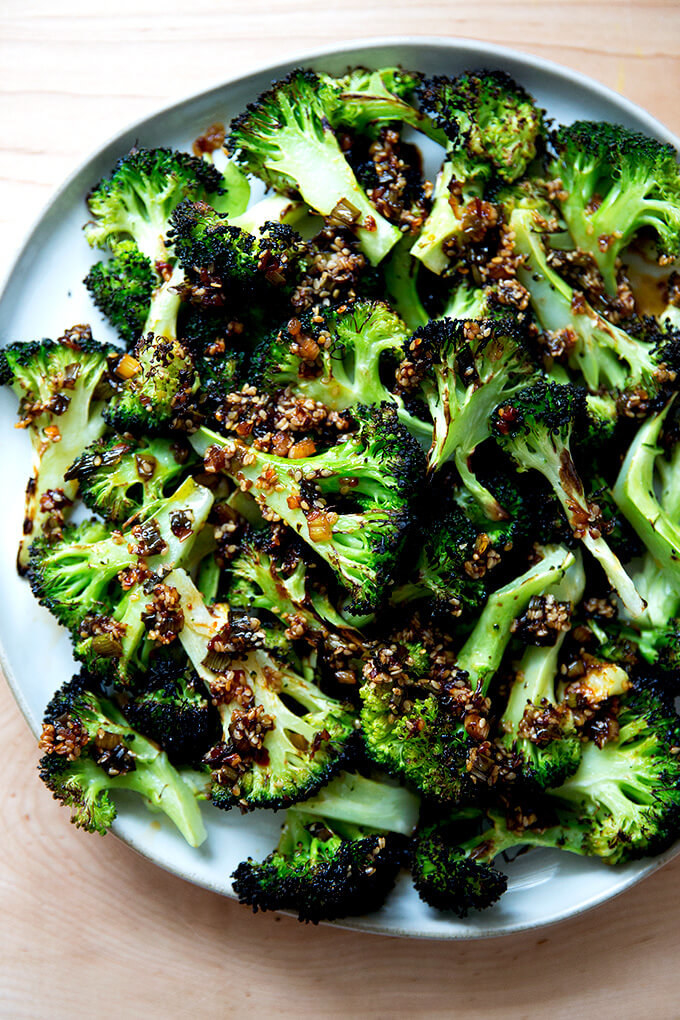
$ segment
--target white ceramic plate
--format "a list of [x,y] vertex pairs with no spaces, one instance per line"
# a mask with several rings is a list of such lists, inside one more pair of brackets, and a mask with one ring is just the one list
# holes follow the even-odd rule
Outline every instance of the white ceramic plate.
[[[648,114],[605,87],[557,65],[496,46],[451,39],[409,41],[390,39],[302,56],[291,62],[268,67],[172,106],[122,132],[78,169],[51,201],[32,232],[11,271],[0,301],[0,343],[58,335],[73,323],[89,321],[99,339],[115,339],[91,303],[82,282],[94,258],[80,230],[87,217],[83,196],[136,141],[145,146],[167,145],[185,149],[213,121],[227,123],[275,79],[302,64],[337,74],[355,63],[373,67],[396,64],[426,72],[454,74],[473,67],[503,68],[524,85],[555,120],[606,119],[639,129],[680,147],[680,142]],[[496,907],[463,920],[435,912],[421,902],[405,874],[382,910],[369,916],[345,921],[343,926],[386,934],[449,939],[468,939],[516,932],[562,920],[613,897],[658,868],[677,852],[677,847],[661,857],[614,869],[554,851],[533,851],[508,864],[509,890]],[[37,733],[44,706],[55,688],[73,674],[69,640],[15,572],[15,562],[30,455],[27,435],[13,428],[17,413],[12,393],[0,392],[0,448],[2,455],[3,498],[0,502],[0,573],[3,579],[3,611],[0,615],[0,657],[6,677],[32,730]],[[163,816],[152,815],[131,795],[119,797],[119,815],[113,831],[129,845],[164,868],[196,884],[233,898],[230,875],[238,863],[250,855],[261,860],[275,844],[282,818],[266,811],[244,816],[204,808],[209,838],[199,850],[190,849]]]

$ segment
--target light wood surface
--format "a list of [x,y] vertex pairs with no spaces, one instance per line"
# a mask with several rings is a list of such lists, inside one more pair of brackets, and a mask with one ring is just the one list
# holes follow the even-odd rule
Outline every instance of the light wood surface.
[[[111,837],[103,840],[77,832],[36,779],[34,742],[5,684],[0,685],[3,736],[0,757],[0,1016],[18,1018],[114,1015],[125,1017],[446,1017],[678,1017],[680,938],[676,912],[680,891],[680,859],[617,900],[578,919],[527,935],[467,944],[403,941],[299,925],[286,917],[258,915],[164,873]],[[0,231],[0,277],[38,211],[70,169],[117,130],[161,104],[266,62],[334,41],[382,35],[456,35],[503,43],[562,62],[616,88],[680,133],[680,7],[677,0],[469,0],[465,1],[355,0],[326,4],[311,0],[192,0],[120,0],[107,5],[79,0],[2,0],[0,7]]]

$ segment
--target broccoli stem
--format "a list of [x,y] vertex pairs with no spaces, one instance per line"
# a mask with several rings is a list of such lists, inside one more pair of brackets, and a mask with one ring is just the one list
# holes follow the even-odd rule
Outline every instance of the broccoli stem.
[[578,314],[573,309],[574,290],[548,264],[540,233],[535,229],[536,222],[533,210],[517,208],[510,215],[510,227],[515,233],[516,250],[525,257],[525,266],[518,269],[518,277],[529,292],[532,305],[543,329],[551,331],[570,329],[574,335],[576,346],[570,360],[571,367],[581,372],[589,388],[595,391],[603,384],[618,390],[649,382],[654,376],[657,367],[648,350],[623,330],[613,325],[599,315],[584,301]]
[[429,322],[429,316],[423,305],[419,295],[417,285],[419,262],[413,258],[410,252],[411,240],[405,236],[394,248],[385,267],[385,284],[387,296],[391,305],[411,330],[415,330]]
[[642,425],[628,450],[612,492],[616,504],[640,537],[657,563],[676,586],[680,586],[680,525],[671,520],[657,499],[654,480],[655,465],[660,453],[657,443],[662,426],[670,407],[670,401],[663,410]]
[[364,829],[396,832],[406,836],[411,835],[417,823],[420,803],[419,798],[405,787],[383,780],[370,779],[354,773],[341,773],[313,798],[297,804],[295,810],[302,815],[313,815],[359,826]]
[[184,271],[179,265],[175,265],[169,279],[161,284],[152,297],[142,335],[150,333],[172,340],[176,339],[177,333],[177,319],[181,304],[181,300],[176,288],[184,278]]
[[591,512],[580,478],[577,473],[567,446],[556,436],[549,433],[531,442],[519,436],[513,443],[514,451],[523,470],[534,469],[542,473],[552,487],[563,508],[570,525],[588,550],[602,566],[611,584],[632,616],[639,616],[644,610],[645,604],[615,553],[610,548],[600,533],[592,533],[589,523]]
[[[462,237],[463,231],[463,221],[459,211],[472,200],[482,198],[490,169],[481,165],[468,168],[460,160],[451,146],[435,182],[432,208],[421,230],[419,237],[410,249],[412,256],[420,261],[432,272],[441,275],[449,264],[449,256],[445,253],[444,245]],[[451,200],[452,196],[450,186],[454,180],[462,181],[462,194],[454,212]]]
[[[501,721],[502,730],[512,739],[516,735],[528,704],[539,707],[545,702],[554,705],[556,701],[555,682],[558,675],[558,664],[559,654],[567,634],[566,630],[559,633],[554,644],[546,647],[528,646],[520,661],[516,677],[512,685],[506,708]],[[573,608],[581,599],[585,588],[586,579],[581,556],[577,552],[573,562],[559,582],[545,590],[545,594],[552,594],[557,600],[570,602]]]
[[544,558],[519,577],[495,592],[490,596],[473,631],[456,658],[457,667],[468,672],[471,683],[485,694],[489,683],[499,666],[511,635],[511,626],[514,619],[524,611],[532,597],[544,593],[546,589],[560,580],[575,561],[575,555],[561,546],[544,548]]

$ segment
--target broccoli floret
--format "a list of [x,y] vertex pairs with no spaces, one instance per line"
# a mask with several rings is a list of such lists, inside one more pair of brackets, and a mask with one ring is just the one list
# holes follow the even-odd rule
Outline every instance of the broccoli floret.
[[493,320],[469,321],[442,319],[433,321],[417,331],[405,344],[406,359],[399,367],[398,374],[410,394],[416,392],[426,402],[434,423],[433,441],[428,460],[430,471],[438,470],[449,461],[453,460],[464,484],[491,520],[503,519],[503,511],[491,493],[483,486],[470,467],[470,460],[477,447],[490,436],[489,417],[496,404],[506,395],[511,398],[536,372],[525,350],[523,333],[509,320]]
[[[180,298],[177,288],[183,277],[183,272],[176,266],[174,254],[165,244],[172,212],[183,199],[201,200],[212,195],[219,195],[222,188],[222,174],[207,161],[183,152],[160,148],[150,150],[134,148],[117,163],[109,177],[102,179],[88,195],[88,206],[93,218],[85,227],[85,237],[92,246],[110,248],[116,258],[122,242],[133,242],[140,256],[148,259],[154,273],[154,287],[142,326],[135,339],[151,332],[172,341],[176,336],[176,321],[180,305]],[[137,307],[138,275],[136,271],[131,281],[127,275],[119,279],[115,299],[117,305]],[[126,287],[126,278],[132,288]]]
[[96,263],[83,281],[95,304],[111,323],[127,346],[132,346],[143,331],[148,314],[154,289],[158,286],[158,278],[148,257],[141,253],[133,241],[121,241],[115,245],[113,257],[108,261]]
[[466,917],[470,910],[483,910],[495,904],[507,889],[507,877],[492,866],[495,858],[506,851],[525,846],[538,846],[564,849],[583,855],[584,833],[576,818],[568,818],[561,824],[540,827],[536,822],[528,826],[513,816],[507,818],[498,810],[487,811],[486,819],[490,824],[480,832],[469,837],[470,826],[476,822],[478,828],[484,816],[473,809],[463,809],[443,820],[425,827],[416,837],[411,862],[411,867],[415,886],[422,899],[431,906],[442,911],[451,911],[461,917]]
[[644,603],[630,578],[602,535],[602,521],[586,498],[583,483],[575,467],[570,449],[570,438],[573,430],[579,428],[586,416],[585,393],[576,387],[541,381],[517,393],[511,400],[499,405],[492,414],[491,428],[499,444],[514,460],[520,471],[537,470],[548,480],[560,502],[574,534],[600,563],[609,580],[633,616],[643,612]]
[[646,135],[607,122],[578,121],[559,129],[554,140],[557,155],[549,167],[549,173],[563,182],[558,194],[559,207],[576,246],[591,255],[599,268],[610,294],[616,294],[618,261],[622,252],[642,228],[652,229],[657,237],[659,254],[676,257],[680,252],[680,169],[673,146],[661,143]]
[[71,808],[71,821],[90,832],[106,833],[117,813],[111,796],[117,790],[132,790],[141,795],[152,808],[163,812],[177,827],[189,845],[197,847],[207,838],[194,789],[206,786],[205,777],[193,775],[188,783],[159,747],[134,730],[114,703],[87,688],[88,678],[80,675],[65,685],[55,694],[46,710],[40,746],[45,753],[39,763],[40,777],[56,799]]
[[199,379],[192,356],[186,346],[176,339],[169,339],[161,333],[151,332],[138,340],[131,355],[123,356],[116,371],[124,380],[104,411],[104,416],[109,425],[117,431],[138,434],[154,434],[179,427],[183,421],[183,415],[190,417],[192,402],[199,387]]
[[91,672],[107,673],[124,682],[128,682],[131,668],[147,658],[154,641],[169,644],[175,634],[171,628],[165,632],[154,614],[167,608],[169,622],[178,621],[170,605],[162,606],[163,597],[172,595],[161,581],[164,572],[186,561],[212,506],[212,493],[189,478],[169,498],[146,505],[122,536],[103,523],[94,520],[66,527],[62,539],[52,545],[41,539],[32,545],[29,567],[29,577],[34,594],[71,633],[77,657],[85,662]]
[[429,446],[432,434],[432,426],[410,414],[399,398],[390,392],[381,376],[390,357],[403,359],[403,346],[408,336],[407,326],[383,301],[356,300],[353,304],[318,310],[294,320],[261,342],[254,354],[249,376],[258,390],[272,393],[289,385],[298,396],[321,402],[334,410],[343,411],[358,405],[372,405],[386,402],[395,403],[398,418],[414,436]]
[[329,121],[329,110],[324,101],[324,87],[320,78],[311,71],[296,70],[262,95],[231,123],[228,145],[242,166],[278,190],[287,193],[299,192],[312,209],[336,223],[355,231],[365,253],[373,264],[379,263],[401,236],[399,229],[382,217],[368,200],[343,154]]
[[258,619],[235,615],[225,606],[206,607],[197,588],[184,570],[170,573],[166,583],[178,591],[184,622],[178,637],[219,711],[223,733],[221,741],[204,757],[213,773],[212,803],[221,808],[283,807],[308,797],[329,780],[351,754],[356,721],[349,707],[323,693],[315,684],[296,673],[281,656],[275,657],[264,647],[265,637]]
[[360,691],[362,700],[361,723],[367,754],[378,765],[410,782],[428,798],[438,801],[459,801],[469,796],[477,777],[474,771],[476,744],[484,744],[489,734],[490,703],[486,698],[488,687],[501,662],[506,647],[511,638],[513,622],[525,609],[531,598],[555,583],[574,562],[573,554],[560,547],[544,550],[546,556],[521,576],[493,593],[489,598],[470,636],[456,656],[438,655],[424,670],[409,651],[389,646],[379,649],[364,668],[365,682]]
[[241,543],[239,553],[229,564],[230,581],[226,594],[227,603],[233,608],[260,610],[270,613],[285,625],[291,639],[301,639],[315,649],[319,657],[319,666],[326,669],[340,684],[355,684],[365,653],[365,642],[361,633],[345,619],[332,605],[327,594],[313,587],[308,578],[309,568],[301,557],[284,564],[268,551],[269,532],[265,530],[250,535]]
[[540,325],[549,339],[548,350],[568,362],[569,366],[582,374],[589,389],[595,392],[603,386],[627,393],[628,413],[639,414],[658,391],[674,379],[679,360],[677,350],[661,335],[655,344],[639,339],[607,320],[592,308],[582,294],[576,291],[550,266],[544,244],[545,232],[552,229],[551,210],[530,193],[515,192],[506,201],[509,225],[515,236],[515,247],[525,260],[517,272],[518,278],[529,292],[532,306]]
[[432,117],[454,145],[464,151],[472,162],[488,163],[499,177],[507,181],[513,181],[524,175],[528,166],[535,157],[545,134],[543,114],[527,91],[503,71],[468,71],[453,79],[439,76],[426,80],[419,90],[420,108]]
[[203,685],[193,669],[187,664],[165,657],[152,659],[148,670],[135,678],[135,684],[125,705],[125,715],[134,728],[157,743],[174,765],[196,765],[219,737],[219,725]]
[[545,133],[541,111],[536,108],[530,96],[504,72],[468,72],[453,80],[442,76],[426,81],[420,91],[421,108],[444,130],[450,140],[447,155],[435,183],[432,209],[411,252],[433,272],[440,274],[447,268],[451,251],[483,238],[488,228],[496,226],[498,213],[494,205],[483,200],[486,186],[494,174],[509,182],[521,177],[536,154],[538,146]]
[[251,859],[240,864],[233,876],[235,889],[240,901],[258,911],[291,909],[297,912],[300,921],[315,923],[379,909],[392,887],[400,866],[405,836],[410,834],[417,818],[417,799],[403,788],[351,774],[343,774],[312,800],[289,809],[277,849],[259,864]]
[[108,520],[118,522],[125,522],[144,505],[162,499],[196,460],[191,448],[184,444],[161,438],[136,440],[129,436],[112,435],[95,441],[71,465],[66,478],[78,480],[80,497],[88,508]]
[[455,503],[442,515],[437,517],[425,527],[424,537],[419,535],[420,553],[409,581],[395,588],[390,595],[390,604],[397,606],[413,601],[425,599],[432,614],[436,617],[468,615],[484,603],[488,593],[487,572],[501,561],[493,535],[477,528]]
[[550,645],[527,647],[520,661],[511,687],[508,703],[499,723],[500,743],[519,757],[524,774],[540,787],[545,788],[559,785],[577,769],[581,756],[581,743],[576,734],[572,714],[567,704],[558,702],[556,684],[559,673],[558,658],[569,628],[571,611],[582,597],[586,580],[580,555],[576,554],[575,561],[558,584],[546,591],[546,598],[535,608],[531,623],[534,637],[537,623],[542,625]]
[[336,78],[326,75],[320,75],[324,103],[331,126],[335,129],[349,130],[353,133],[366,133],[373,136],[382,124],[401,123],[419,130],[440,144],[445,145],[447,140],[446,134],[408,101],[414,96],[421,79],[421,75],[393,67],[381,68],[373,71],[362,67],[355,67],[343,76]]
[[32,343],[12,343],[0,351],[0,385],[9,385],[19,400],[19,427],[28,429],[33,449],[33,472],[27,488],[22,540],[17,563],[22,571],[27,565],[30,544],[36,536],[59,538],[67,514],[76,494],[76,484],[64,477],[71,464],[87,445],[102,435],[105,429],[102,411],[106,394],[105,375],[108,356],[113,349],[93,341],[88,327],[74,327],[57,341],[45,340]]
[[216,168],[204,160],[184,152],[162,148],[152,149],[134,148],[117,163],[110,175],[99,182],[88,195],[88,206],[93,218],[86,226],[85,235],[91,246],[101,248],[114,245],[122,240],[132,239],[140,250],[155,266],[156,260],[165,261],[166,251],[164,240],[172,211],[185,198],[197,199],[220,193],[222,186],[222,176]]
[[235,440],[227,440],[203,427],[190,439],[196,451],[204,455],[207,472],[222,471],[243,485],[256,487],[258,501],[268,520],[283,520],[331,567],[352,596],[348,612],[358,614],[370,611],[380,604],[398,569],[400,552],[412,517],[411,502],[424,476],[424,454],[404,426],[399,423],[394,406],[383,405],[371,408],[355,408],[353,414],[359,425],[358,431],[322,453],[292,460],[262,453]]
[[577,772],[551,794],[568,805],[586,828],[586,852],[613,864],[662,853],[677,838],[680,825],[680,767],[677,752],[680,740],[680,724],[671,699],[656,686],[643,678],[625,695],[617,718],[618,734],[601,747],[594,743],[584,745],[581,763]]
[[306,245],[291,227],[278,222],[266,222],[255,235],[235,226],[224,216],[218,213],[208,203],[187,201],[180,204],[173,213],[168,238],[181,265],[194,282],[191,299],[201,304],[199,286],[207,290],[207,301],[214,305],[216,297],[214,291],[219,291],[223,300],[228,300],[229,289],[240,288],[248,293],[259,279],[277,289],[291,283],[299,273],[299,263],[307,253]]

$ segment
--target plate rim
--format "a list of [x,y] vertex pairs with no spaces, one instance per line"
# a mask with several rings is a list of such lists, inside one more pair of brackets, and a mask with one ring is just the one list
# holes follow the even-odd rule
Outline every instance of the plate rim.
[[[275,63],[264,61],[239,74],[219,79],[218,83],[181,96],[158,106],[150,113],[128,123],[108,137],[79,161],[42,204],[0,281],[0,308],[4,301],[20,264],[49,213],[85,169],[106,150],[115,146],[132,133],[140,133],[160,117],[265,74],[280,75],[285,69],[347,54],[348,59],[383,48],[398,47],[407,49],[420,47],[478,54],[481,50],[490,63],[495,59],[511,60],[588,90],[644,123],[649,132],[680,151],[680,138],[647,110],[600,81],[560,63],[516,48],[469,37],[384,35],[355,40],[344,40],[322,47],[293,52],[288,59]],[[673,847],[648,862],[638,874],[624,877],[614,890],[594,894],[590,899],[574,908],[566,907],[548,920],[518,922],[501,931],[480,927],[469,931],[417,932],[395,925],[388,931],[370,921],[371,915],[321,923],[332,928],[394,938],[415,938],[433,941],[475,941],[491,938],[501,938],[550,927],[579,916],[615,899],[662,868],[680,853],[680,838]],[[165,872],[215,894],[237,901],[235,892],[222,890],[203,877],[179,871],[166,861],[160,861],[133,836],[121,833],[115,821],[111,833],[140,856]],[[32,712],[20,686],[3,644],[0,639],[0,664],[8,686],[30,730],[37,736],[39,728],[32,723]],[[277,911],[288,916],[295,916],[287,911]]]

